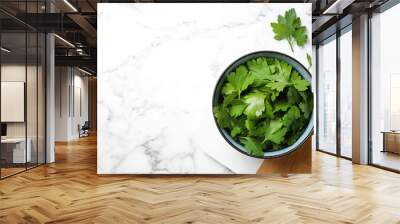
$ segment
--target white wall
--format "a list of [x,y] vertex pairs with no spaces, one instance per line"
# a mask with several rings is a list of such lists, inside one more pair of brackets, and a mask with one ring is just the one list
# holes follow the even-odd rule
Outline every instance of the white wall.
[[69,97],[68,95],[70,82],[69,67],[56,67],[55,70],[55,141],[64,141],[68,140],[68,132],[69,102]]
[[83,125],[84,122],[88,120],[88,77],[84,76],[84,74],[75,68],[69,67],[56,67],[55,100],[55,141],[67,141],[79,138],[78,125]]

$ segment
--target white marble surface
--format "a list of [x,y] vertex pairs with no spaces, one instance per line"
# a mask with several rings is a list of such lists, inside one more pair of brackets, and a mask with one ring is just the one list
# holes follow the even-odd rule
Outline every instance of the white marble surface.
[[255,173],[263,160],[248,157],[238,152],[227,143],[219,133],[214,122],[212,112],[212,94],[217,80],[225,68],[236,59],[250,52],[262,50],[275,50],[291,55],[307,66],[306,53],[311,54],[311,41],[303,48],[295,48],[295,54],[291,52],[287,42],[274,40],[270,22],[276,21],[278,14],[283,14],[288,8],[295,8],[302,21],[307,27],[309,37],[311,37],[311,4],[152,4],[98,4],[98,174],[134,174],[163,173],[182,174],[186,173],[205,174],[230,173]]

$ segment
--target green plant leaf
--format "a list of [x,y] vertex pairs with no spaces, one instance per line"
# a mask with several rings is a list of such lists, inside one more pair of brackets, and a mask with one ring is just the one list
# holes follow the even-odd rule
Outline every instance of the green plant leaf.
[[280,76],[285,77],[283,78],[287,81],[291,80],[290,79],[292,68],[293,67],[289,64],[279,60],[275,59],[275,64],[277,69]]
[[295,31],[293,37],[294,35],[294,39],[295,39],[298,46],[303,47],[307,41],[308,38],[306,32],[306,28],[305,26],[302,26],[298,27]]
[[230,83],[234,90],[235,91],[237,92],[239,99],[240,97],[242,92],[247,89],[249,85],[251,85],[254,81],[255,78],[254,75],[248,73],[248,69],[243,65],[240,65],[235,71],[230,73],[227,78],[229,83]]
[[[303,112],[304,118],[308,119],[310,116],[312,112],[313,108],[313,100],[312,96],[307,96],[300,104],[299,102],[299,107],[302,112]],[[301,93],[300,95],[302,95]]]
[[266,59],[261,57],[259,58],[253,59],[247,62],[247,65],[250,71],[250,73],[254,75],[256,81],[257,80],[264,80],[268,79],[268,77],[272,75],[272,73]]
[[308,65],[308,70],[310,70],[312,66],[312,57],[310,56],[311,55],[307,53],[306,55],[308,63],[309,67]]
[[249,154],[256,156],[263,156],[264,154],[263,149],[263,145],[258,141],[254,138],[250,137],[245,137],[241,139],[241,141],[244,145],[245,148]]
[[230,116],[234,117],[235,118],[240,116],[246,108],[247,106],[243,101],[239,100],[233,100],[231,104],[232,105],[229,111]]
[[258,122],[254,120],[250,119],[246,119],[245,122],[245,127],[248,131],[249,136],[258,137],[263,137],[265,134],[266,122]]
[[267,84],[267,86],[274,90],[279,91],[277,92],[282,92],[285,87],[288,86],[289,83],[286,80],[282,79],[277,79],[279,78],[275,79],[277,81],[272,83]]
[[227,83],[223,86],[222,91],[222,93],[225,95],[230,95],[234,93],[235,93],[235,89],[233,85],[231,83]]
[[265,101],[266,95],[261,92],[252,92],[245,96],[244,97],[244,101],[247,105],[247,106],[244,112],[250,119],[255,119],[261,116],[265,110]]
[[238,135],[242,133],[242,128],[239,126],[235,125],[232,129],[230,135],[234,138]]
[[279,119],[275,119],[270,122],[265,130],[265,133],[264,142],[268,141],[272,142],[276,144],[281,144],[284,139],[287,130],[283,125],[282,121]]
[[268,77],[271,82],[266,85],[268,87],[278,92],[283,92],[284,88],[292,84],[290,82],[290,77],[292,69],[292,66],[284,62],[280,62],[277,58],[274,62],[277,69],[277,73],[278,74],[272,75]]
[[282,122],[284,126],[289,128],[293,122],[301,116],[300,111],[297,106],[291,106],[290,108],[282,118]]
[[275,103],[274,108],[274,113],[277,112],[281,111],[286,112],[287,110],[290,106],[291,105],[284,101],[279,101]]
[[294,51],[293,47],[295,43],[300,47],[304,46],[308,40],[307,32],[306,31],[306,27],[302,25],[300,18],[297,15],[295,9],[291,9],[286,11],[284,15],[279,15],[277,21],[270,24],[275,35],[274,38],[279,41],[286,39],[292,51],[293,53]]
[[265,128],[265,131],[264,142],[268,140],[270,140],[271,136],[273,136],[274,133],[282,128],[283,124],[281,120],[279,119],[274,119],[276,120],[271,120]]
[[287,94],[287,103],[290,105],[296,105],[300,103],[301,101],[301,97],[298,91],[292,86],[291,85],[288,89]]
[[268,140],[276,144],[281,144],[285,138],[285,136],[287,132],[287,128],[282,128],[272,134],[268,136],[268,137],[267,141]]
[[299,91],[304,91],[308,88],[309,84],[309,82],[301,77],[298,72],[294,71],[293,70],[291,77],[291,82],[295,88]]
[[225,108],[224,108],[221,106],[215,106],[213,109],[214,114],[215,118],[216,116],[217,122],[220,128],[229,128],[230,126],[230,118],[228,113]]
[[272,105],[268,100],[269,99],[266,99],[265,104],[265,113],[266,117],[271,119],[274,118],[274,111]]
[[267,97],[267,98],[269,97],[271,101],[275,101],[277,97],[278,97],[280,92],[273,90],[269,87],[266,85],[259,87],[258,90],[264,93]]
[[231,105],[232,101],[235,100],[236,96],[237,95],[227,95],[226,97],[225,95],[222,106],[225,108],[226,108]]

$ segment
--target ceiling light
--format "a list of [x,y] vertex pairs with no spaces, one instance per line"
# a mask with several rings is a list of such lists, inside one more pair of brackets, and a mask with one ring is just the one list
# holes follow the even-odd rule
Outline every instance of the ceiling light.
[[93,75],[89,72],[78,67],[78,71],[79,70],[84,73],[90,76],[91,76]]
[[3,51],[7,53],[10,53],[12,51],[4,47],[1,47],[1,49],[0,47],[1,51]]
[[64,3],[68,5],[74,12],[78,12],[78,11],[68,0],[64,0]]
[[60,36],[56,34],[53,35],[68,45],[73,48],[75,48],[75,45],[65,39]]

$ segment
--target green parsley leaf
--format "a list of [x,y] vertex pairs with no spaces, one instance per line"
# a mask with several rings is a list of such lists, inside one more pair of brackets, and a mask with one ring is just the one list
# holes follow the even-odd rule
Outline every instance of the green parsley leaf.
[[285,127],[290,127],[293,122],[301,116],[300,113],[300,111],[297,106],[291,106],[289,110],[287,112],[282,118],[282,122]]
[[267,141],[268,140],[276,144],[281,144],[285,138],[285,136],[287,132],[287,128],[282,128],[272,134],[268,136],[268,137]]
[[266,59],[261,57],[259,58],[253,59],[247,62],[247,65],[250,71],[250,73],[254,75],[256,80],[263,80],[268,79],[268,77],[272,75],[272,73]]
[[227,108],[230,104],[231,106],[232,101],[235,100],[236,96],[237,95],[227,95],[226,97],[225,95],[222,106],[225,108]]
[[230,83],[226,83],[223,87],[222,89],[222,93],[225,95],[230,95],[234,93],[235,91],[235,90],[234,86]]
[[242,128],[239,126],[235,125],[232,129],[230,135],[234,138],[238,135],[242,133]]
[[310,70],[312,66],[312,57],[310,56],[311,55],[307,53],[306,55],[308,63],[309,67],[308,65],[308,70]]
[[259,87],[258,90],[264,93],[264,95],[265,93],[268,99],[268,97],[272,100],[270,101],[275,101],[278,96],[279,96],[279,92],[271,89],[271,88],[266,85]]
[[228,113],[225,108],[224,108],[221,106],[217,106],[213,108],[214,116],[216,117],[219,127],[224,128],[229,128],[230,126],[230,118]]
[[267,118],[272,118],[270,119],[274,118],[274,111],[272,105],[268,100],[269,99],[266,99],[265,104],[265,114]]
[[282,92],[284,88],[290,85],[290,78],[292,67],[292,66],[284,62],[280,62],[277,58],[274,62],[277,69],[278,73],[269,77],[269,78],[271,82],[266,85],[268,87],[278,92]]
[[304,101],[300,103],[299,102],[299,107],[301,111],[302,111],[305,118],[308,119],[310,116],[312,112],[313,108],[313,98],[311,97],[309,97]]
[[241,141],[244,145],[245,148],[249,154],[257,156],[262,156],[264,155],[263,146],[261,143],[254,138],[250,137],[245,137],[241,139]]
[[250,93],[244,97],[244,101],[247,105],[247,106],[244,112],[250,119],[255,119],[261,116],[262,114],[265,110],[265,101],[266,95],[261,92],[253,92],[251,93]]
[[307,41],[308,38],[306,32],[306,28],[305,26],[301,26],[297,28],[294,33],[294,39],[295,39],[298,46],[303,47]]
[[248,69],[243,65],[240,65],[235,71],[230,73],[227,78],[229,83],[231,84],[235,92],[236,91],[237,93],[240,100],[241,93],[248,88],[248,86],[252,84],[253,83],[255,78],[254,75],[248,73]]
[[265,129],[265,133],[264,142],[268,140],[270,140],[271,136],[277,131],[281,129],[283,125],[282,121],[279,119],[274,119],[276,120],[271,120],[268,125],[267,125]]
[[247,106],[243,101],[239,100],[233,100],[231,104],[232,105],[229,111],[230,116],[234,117],[235,118],[241,116],[243,112]]
[[309,84],[309,82],[301,77],[298,72],[294,71],[293,70],[291,77],[291,82],[295,88],[299,91],[304,91],[308,88]]
[[282,61],[282,62],[276,59],[275,62],[276,68],[278,69],[279,75],[284,77],[285,80],[290,80],[291,73],[292,69],[292,66],[289,64]]
[[300,47],[304,46],[308,39],[307,33],[306,31],[306,27],[302,25],[300,18],[297,15],[295,10],[293,8],[285,12],[284,16],[280,15],[278,17],[278,21],[270,24],[275,34],[274,38],[279,41],[286,39],[293,53],[294,51],[293,46],[295,43]]
[[301,102],[301,100],[299,92],[292,86],[291,85],[288,89],[287,94],[287,103],[290,105],[296,105]]
[[246,120],[245,121],[245,126],[248,131],[250,137],[251,136],[258,137],[262,137],[265,135],[266,123],[267,122],[262,122],[260,123],[255,121],[255,120],[248,119]]
[[275,81],[267,84],[267,87],[271,88],[272,90],[276,90],[278,92],[282,92],[284,88],[288,86],[290,84],[283,76],[279,75],[276,75],[272,76],[271,80]]
[[284,101],[279,101],[275,103],[274,112],[274,113],[277,112],[281,111],[286,112],[287,110],[290,106],[291,105]]

